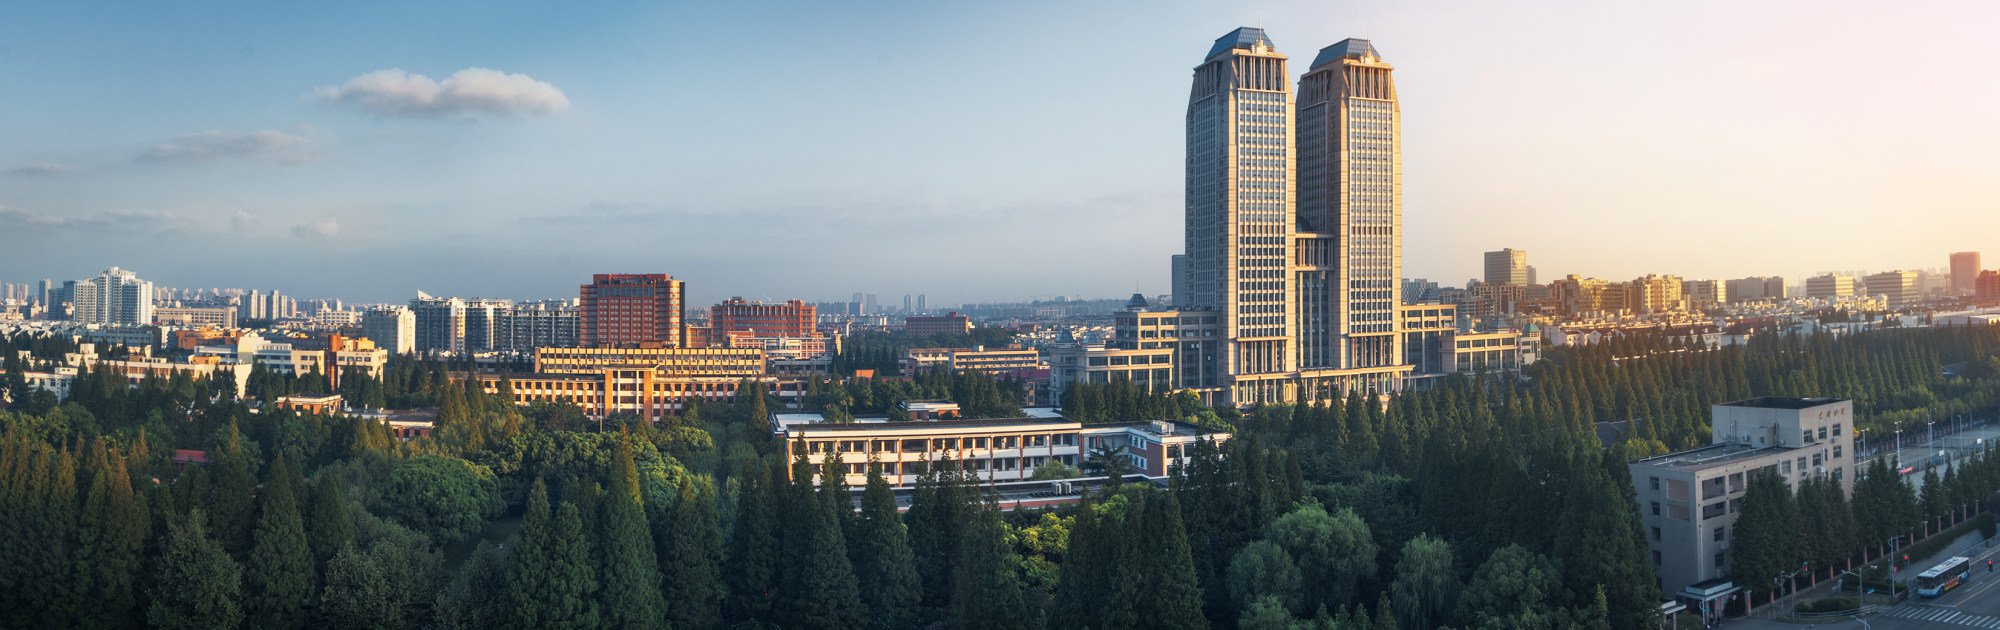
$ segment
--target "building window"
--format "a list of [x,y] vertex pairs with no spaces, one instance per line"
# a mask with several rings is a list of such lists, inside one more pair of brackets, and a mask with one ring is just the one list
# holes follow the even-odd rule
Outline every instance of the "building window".
[[1651,527],[1651,536],[1654,541],[1660,541],[1662,538],[1662,531],[1660,527]]
[[1660,491],[1660,479],[1656,476],[1649,478],[1649,482],[1650,490],[1655,491]]
[[1837,459],[1842,458],[1843,454],[1843,449],[1842,445],[1835,445],[1832,450],[1832,458]]
[[1725,540],[1726,532],[1726,528],[1718,527],[1713,529],[1712,540],[1716,542],[1721,542]]
[[1658,502],[1651,502],[1651,511],[1652,515],[1657,516],[1661,515],[1661,504]]
[[1828,437],[1828,427],[1820,427],[1818,431],[1819,431],[1819,438],[1823,440]]
[[1842,426],[1839,422],[1832,425],[1832,436],[1840,436],[1842,433]]
[[1727,552],[1720,552],[1715,554],[1713,558],[1715,567],[1719,569],[1726,565],[1727,556]]
[[1657,550],[1653,550],[1651,554],[1652,563],[1657,566],[1661,564],[1661,552]]

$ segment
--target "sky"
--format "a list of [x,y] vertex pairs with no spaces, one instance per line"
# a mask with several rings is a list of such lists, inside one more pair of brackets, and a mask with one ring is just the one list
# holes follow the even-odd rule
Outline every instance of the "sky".
[[1184,121],[1189,75],[1215,38],[1239,26],[1261,26],[1301,74],[1317,49],[1348,37],[1368,37],[1395,67],[1403,121],[1405,275],[1457,284],[1480,273],[1480,251],[1524,248],[1543,281],[1571,273],[1617,280],[1655,272],[1702,278],[1947,266],[1947,252],[1979,249],[2000,260],[2000,81],[1993,81],[2000,2],[1759,2],[1027,2],[827,2],[9,3],[0,20],[0,281],[84,278],[115,264],[163,286],[257,288],[374,303],[429,294],[524,298],[569,296],[594,272],[667,272],[687,281],[694,304],[739,295],[755,299],[843,299],[853,292],[926,293],[931,303],[1167,292],[1168,258],[1181,249]]

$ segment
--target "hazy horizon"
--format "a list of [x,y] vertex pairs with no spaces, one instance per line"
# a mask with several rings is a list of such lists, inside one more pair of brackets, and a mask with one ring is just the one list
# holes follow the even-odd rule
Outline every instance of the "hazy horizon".
[[1859,2],[1641,5],[1433,2],[1330,6],[1314,2],[1035,4],[726,6],[441,4],[18,6],[0,28],[0,84],[33,87],[0,94],[0,282],[77,279],[120,265],[161,286],[275,288],[297,296],[399,302],[416,293],[526,298],[570,296],[594,272],[665,272],[688,281],[692,305],[731,297],[828,300],[875,291],[887,305],[921,292],[931,304],[1166,293],[1168,257],[1181,249],[1183,121],[1189,74],[1213,39],[1240,25],[1263,26],[1298,76],[1317,49],[1349,36],[1370,38],[1396,70],[1403,120],[1405,275],[1456,285],[1479,274],[1481,251],[1522,248],[1544,282],[1570,273],[1618,280],[1659,272],[1692,278],[1799,277],[1824,270],[1945,268],[1950,251],[2000,252],[1985,221],[2000,190],[2000,120],[1987,111],[2000,97],[1988,67],[2000,44],[1983,31],[2000,17],[2000,5],[1966,2],[1907,7]]

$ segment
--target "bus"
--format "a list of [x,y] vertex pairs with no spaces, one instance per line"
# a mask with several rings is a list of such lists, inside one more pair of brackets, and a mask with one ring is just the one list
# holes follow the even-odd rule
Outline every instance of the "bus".
[[1952,589],[1961,585],[1969,579],[1971,559],[1966,557],[1953,557],[1924,571],[1917,576],[1917,594],[1927,597],[1937,597]]

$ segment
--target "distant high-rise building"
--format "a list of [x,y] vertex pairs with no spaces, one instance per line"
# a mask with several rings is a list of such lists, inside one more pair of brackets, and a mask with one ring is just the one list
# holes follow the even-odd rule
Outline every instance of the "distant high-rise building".
[[1867,294],[1884,296],[1891,308],[1899,308],[1919,302],[1921,297],[1918,281],[1918,271],[1890,271],[1868,275],[1865,280]]
[[508,311],[514,307],[510,300],[474,298],[465,302],[465,352],[470,353],[489,352],[499,350],[507,338],[504,319]]
[[1507,248],[1497,251],[1489,251],[1484,254],[1484,280],[1487,284],[1504,285],[1525,285],[1530,283],[1525,251]]
[[1170,265],[1169,294],[1173,306],[1183,306],[1183,300],[1187,293],[1185,286],[1186,258],[1185,254],[1176,254],[1171,256]]
[[374,342],[378,347],[386,350],[393,354],[407,354],[415,350],[416,327],[414,314],[410,309],[399,306],[366,310],[362,315],[362,336]]
[[914,299],[912,294],[904,294],[902,309],[905,315],[914,311]]
[[1725,287],[1725,298],[1728,303],[1735,303],[1752,301],[1781,300],[1787,299],[1787,291],[1784,278],[1777,276],[1769,277],[1751,277],[1726,281]]
[[1711,280],[1687,280],[1682,283],[1683,296],[1690,308],[1697,310],[1706,310],[1720,305],[1728,301],[1728,285],[1725,281]]
[[576,347],[579,343],[580,309],[574,300],[544,300],[514,305],[501,311],[495,342],[496,349],[531,355],[539,347]]
[[1526,266],[1526,278],[1527,284],[1532,285],[1538,284],[1538,276],[1537,269],[1533,266]]
[[[733,332],[754,332],[757,337],[806,337],[815,334],[816,308],[798,299],[776,304],[747,301],[740,297],[735,297],[710,307],[710,336],[718,340]],[[914,307],[914,298],[905,296],[905,311]]]
[[461,354],[466,352],[466,306],[464,301],[458,298],[438,298],[419,291],[416,297],[409,303],[414,319],[414,352],[429,354]]
[[920,313],[927,312],[926,294],[918,294],[916,302],[916,310]]
[[591,284],[581,285],[579,302],[582,315],[581,344],[586,347],[616,346],[657,343],[667,347],[681,347],[685,339],[684,283],[665,274],[595,274]]
[[1982,300],[2000,300],[2000,271],[1986,270],[1980,273],[1975,282],[1975,295]]
[[1833,301],[1853,297],[1855,293],[1855,277],[1846,274],[1830,273],[1808,278],[1806,282],[1806,297],[1814,299]]
[[1950,254],[1950,266],[1952,294],[1957,295],[1972,295],[1975,291],[1977,278],[1980,274],[1980,252],[1958,252]]
[[49,279],[46,278],[39,281],[37,289],[38,303],[42,304],[45,308],[51,303],[51,293],[55,291],[57,286]]
[[72,287],[73,317],[76,321],[106,324],[137,325],[151,324],[154,319],[154,288],[152,283],[139,279],[133,272],[112,266],[94,278],[76,281]]

